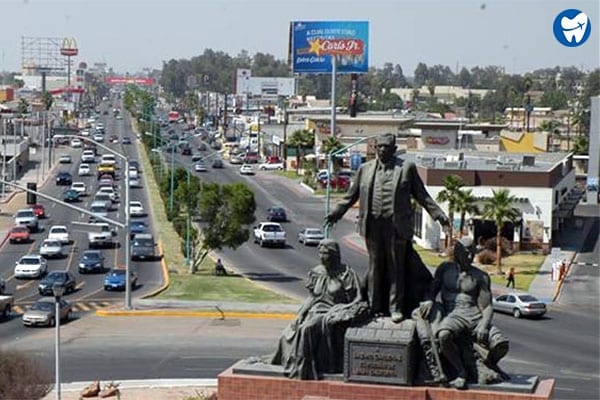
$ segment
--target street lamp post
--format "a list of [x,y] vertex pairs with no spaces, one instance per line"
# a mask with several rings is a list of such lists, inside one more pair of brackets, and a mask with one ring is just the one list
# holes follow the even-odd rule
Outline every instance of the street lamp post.
[[55,298],[55,319],[54,317],[55,325],[55,381],[56,399],[59,400],[61,399],[61,392],[60,369],[60,304],[61,298],[64,292],[64,286],[59,283],[54,283],[52,290]]
[[[331,184],[331,177],[333,169],[333,158],[338,155],[359,144],[369,139],[369,137],[364,137],[338,150],[334,151],[328,153],[327,183],[326,190],[325,213],[326,218],[330,211]],[[329,225],[326,225],[325,230],[325,238],[329,238],[329,232],[330,228]]]
[[169,208],[169,212],[172,213],[173,212],[174,194],[174,153],[176,145],[172,144],[171,151],[171,157],[170,178],[170,189]]

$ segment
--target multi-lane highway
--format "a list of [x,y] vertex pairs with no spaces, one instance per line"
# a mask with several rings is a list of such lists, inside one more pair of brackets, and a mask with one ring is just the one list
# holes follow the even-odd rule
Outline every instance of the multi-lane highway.
[[[60,204],[38,197],[38,203],[45,205],[47,217],[40,220],[40,230],[30,236],[34,239],[30,243],[12,244],[7,241],[0,249],[0,256],[3,261],[0,265],[0,276],[5,277],[8,293],[12,293],[15,299],[15,311],[19,313],[42,296],[38,292],[39,279],[16,279],[13,274],[15,262],[24,255],[39,253],[40,244],[47,237],[49,228],[54,225],[64,225],[68,227],[72,243],[63,246],[63,257],[48,260],[48,271],[67,270],[75,275],[77,283],[76,290],[71,293],[65,294],[65,298],[72,304],[76,315],[84,313],[98,307],[124,300],[124,292],[104,291],[104,273],[82,274],[78,273],[78,265],[82,254],[88,247],[89,216]],[[59,172],[69,172],[73,177],[73,182],[84,182],[87,187],[87,195],[71,205],[88,210],[98,186],[95,171],[96,164],[92,164],[92,173],[88,176],[78,176],[78,168],[82,149],[64,145],[56,148],[56,157],[66,153],[72,157],[72,164],[56,164],[53,174],[39,190],[43,193],[59,200],[63,200],[63,192],[70,186],[56,186],[55,177]],[[136,142],[128,122],[105,115],[99,118],[106,130],[104,145],[125,156],[131,160],[138,159],[138,150],[136,144],[122,144],[122,138],[127,136]],[[159,261],[131,261],[131,268],[138,274],[138,283],[132,292],[133,296],[138,297],[151,292],[161,285],[163,281],[162,270]],[[101,249],[106,271],[111,268],[125,266],[124,238],[126,233],[125,229],[117,229],[117,236],[113,239],[119,244],[113,248]],[[125,199],[124,164],[120,159],[121,177],[117,181],[120,201],[114,204],[108,215],[110,219],[124,222]],[[6,335],[14,333],[22,336],[24,329],[17,317],[1,326]],[[144,204],[146,211],[150,209],[146,190],[142,187],[130,189],[131,200],[139,200]],[[108,138],[115,133],[119,138],[118,143],[109,143]],[[152,227],[152,218],[147,216],[142,218]],[[105,151],[98,147],[97,161]],[[107,103],[102,107],[110,107]]]

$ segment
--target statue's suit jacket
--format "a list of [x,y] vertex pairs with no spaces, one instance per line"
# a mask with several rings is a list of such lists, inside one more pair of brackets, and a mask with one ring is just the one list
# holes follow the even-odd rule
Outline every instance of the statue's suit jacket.
[[[398,236],[411,242],[413,234],[413,218],[414,211],[410,201],[412,196],[435,220],[445,214],[427,192],[422,181],[418,175],[415,164],[396,157],[395,161],[393,181],[394,188],[393,193],[393,222]],[[356,201],[360,200],[358,220],[359,234],[365,238],[368,232],[367,221],[371,206],[371,194],[377,166],[377,160],[372,160],[361,165],[349,190],[331,213],[339,217],[345,213]]]

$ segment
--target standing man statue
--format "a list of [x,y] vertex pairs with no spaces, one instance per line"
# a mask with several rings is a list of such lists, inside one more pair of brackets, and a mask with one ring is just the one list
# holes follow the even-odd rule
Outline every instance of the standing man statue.
[[[418,284],[415,280],[417,275],[425,276],[428,281],[423,283],[428,284],[432,276],[426,269],[412,248],[413,224],[413,208],[411,204],[411,198],[415,199],[432,217],[444,226],[448,226],[448,218],[427,192],[413,162],[407,162],[395,156],[397,147],[395,135],[390,133],[376,137],[377,159],[364,163],[359,169],[348,192],[332,211],[325,218],[326,225],[334,225],[354,203],[360,201],[358,228],[360,235],[364,237],[369,255],[369,266],[365,282],[367,299],[374,315],[390,315],[393,322],[398,323],[402,321],[407,310],[405,294],[407,290],[406,279],[408,268],[421,268],[418,272],[413,271],[410,285]],[[419,266],[410,265],[415,257]]]

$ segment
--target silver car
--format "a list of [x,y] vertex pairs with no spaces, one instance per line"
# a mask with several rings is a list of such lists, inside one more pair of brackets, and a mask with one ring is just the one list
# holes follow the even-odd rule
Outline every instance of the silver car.
[[47,258],[54,257],[59,258],[63,256],[62,249],[62,245],[60,241],[52,239],[45,239],[40,247],[39,254],[43,257]]
[[298,235],[298,242],[302,243],[305,245],[319,245],[320,241],[324,239],[324,235],[321,229],[317,228],[302,228]]
[[510,293],[506,294],[500,295],[493,299],[493,307],[494,311],[503,312],[511,314],[516,318],[523,316],[539,317],[545,314],[547,310],[545,304],[530,294],[524,294]]
[[[51,298],[42,298],[35,303],[22,315],[22,321],[25,326],[54,326],[56,322],[55,309],[55,301]],[[60,301],[60,317],[61,321],[65,321],[69,320],[72,309],[68,301],[61,298]]]

